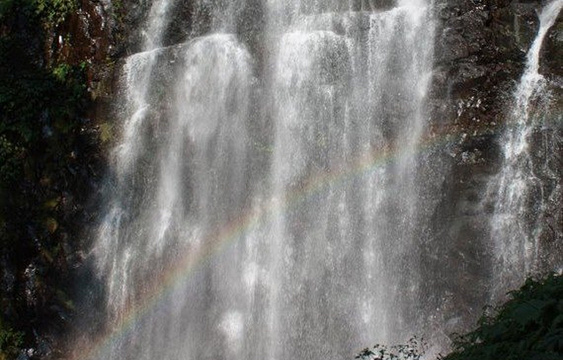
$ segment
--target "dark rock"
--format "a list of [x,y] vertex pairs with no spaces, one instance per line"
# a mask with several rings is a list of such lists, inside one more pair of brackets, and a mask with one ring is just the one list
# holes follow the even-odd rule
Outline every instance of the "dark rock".
[[540,72],[550,78],[555,79],[559,77],[557,81],[560,89],[563,89],[563,16],[563,12],[561,12],[554,26],[550,30],[545,38],[541,53],[541,63]]
[[437,44],[435,59],[438,64],[446,63],[469,56],[470,53],[469,44],[466,40],[457,30],[449,28],[445,28],[439,36],[439,40]]
[[[449,143],[443,148],[444,158],[452,170],[443,187],[443,201],[436,212],[434,230],[437,251],[429,249],[423,261],[427,277],[435,294],[427,294],[429,308],[439,309],[431,319],[447,322],[449,331],[458,332],[470,324],[459,319],[475,319],[479,311],[472,308],[473,304],[482,304],[488,302],[486,275],[489,271],[491,250],[487,244],[489,218],[493,210],[494,200],[487,186],[503,164],[499,139],[513,104],[512,93],[524,69],[525,56],[538,31],[538,10],[544,4],[540,1],[495,1],[439,0],[436,16],[440,23],[437,30],[434,81],[428,102],[433,121],[432,128],[437,134],[448,134]],[[560,30],[561,14],[557,24],[550,30],[542,51],[542,72],[555,82],[561,74],[562,59]],[[561,239],[555,239],[563,224],[558,211],[550,210],[551,215],[540,221],[547,225],[538,225],[538,229],[544,229],[545,244],[555,244]],[[544,190],[554,195],[542,204],[559,204],[561,194],[551,191],[557,187],[551,181],[560,181],[561,176],[552,174],[552,179],[543,179]],[[455,275],[445,277],[441,275],[439,269],[448,264],[456,264],[451,270]],[[534,154],[540,159],[546,159],[545,154],[561,150],[545,150]],[[459,285],[459,281],[472,283],[471,292]],[[556,137],[544,133],[532,142],[541,143],[540,137],[552,139]],[[558,253],[555,248],[562,245],[550,245],[554,249],[546,254]],[[543,165],[546,160],[533,161]],[[546,255],[545,264],[550,261]],[[554,99],[562,98],[558,94]],[[447,279],[456,279],[455,283]]]
[[31,360],[30,355],[28,355],[28,351],[33,350],[31,349],[29,350],[25,350],[20,353],[16,359],[17,360]]

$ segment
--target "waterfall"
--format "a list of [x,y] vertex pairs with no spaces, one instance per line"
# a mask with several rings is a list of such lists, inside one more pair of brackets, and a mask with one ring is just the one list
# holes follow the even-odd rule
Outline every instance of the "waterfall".
[[558,203],[562,190],[556,167],[549,158],[557,153],[550,117],[557,116],[549,113],[550,97],[548,82],[539,72],[541,47],[548,30],[553,26],[563,6],[563,0],[554,0],[547,4],[539,14],[539,27],[538,32],[527,54],[525,70],[514,92],[514,103],[506,129],[501,139],[504,157],[502,169],[492,182],[489,191],[495,199],[494,213],[491,222],[491,237],[493,241],[495,261],[493,283],[493,296],[497,297],[508,288],[515,288],[526,274],[530,274],[541,268],[548,251],[541,243],[547,225],[547,218],[553,216],[547,208],[549,204]]
[[[275,358],[344,356],[362,343],[368,343],[376,338],[388,341],[396,340],[406,302],[402,297],[414,296],[418,284],[416,262],[412,258],[419,205],[417,201],[417,146],[425,124],[422,109],[431,67],[431,40],[421,34],[432,31],[425,8],[409,5],[384,12],[328,13],[297,15],[278,36],[272,79],[275,95],[273,102],[273,149],[271,171],[271,188],[275,201],[288,203],[297,192],[298,202],[275,213],[267,235],[270,240],[268,263],[272,265],[275,287],[268,300],[269,327],[274,335],[273,354]],[[318,339],[325,339],[321,347]]]
[[[422,175],[426,159],[420,148],[426,127],[425,100],[432,73],[434,23],[429,4],[422,0],[379,1],[234,1],[226,3],[200,0],[193,6],[202,31],[179,44],[165,46],[164,36],[175,4],[173,0],[154,0],[145,25],[143,51],[127,58],[122,71],[123,100],[119,103],[122,138],[112,154],[112,179],[108,180],[105,216],[96,235],[94,252],[99,279],[106,285],[106,334],[88,356],[93,359],[266,359],[347,358],[374,341],[404,341],[420,328],[417,305],[421,285],[416,247],[423,237],[432,206],[423,202],[419,191],[429,180]],[[243,14],[253,14],[254,18],[240,20]]]

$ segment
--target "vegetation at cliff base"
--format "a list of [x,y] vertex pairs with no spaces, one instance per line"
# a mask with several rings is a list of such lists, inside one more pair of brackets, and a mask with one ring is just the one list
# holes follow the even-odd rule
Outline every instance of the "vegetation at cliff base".
[[490,314],[487,313],[481,317],[475,330],[458,338],[454,343],[454,349],[452,353],[444,357],[443,360],[536,360],[563,360],[563,276],[552,274],[543,279],[538,279],[529,278],[519,290],[510,292],[510,299]]
[[[479,321],[476,329],[464,335],[458,336],[453,345],[453,351],[445,356],[440,356],[439,360],[563,360],[563,276],[551,274],[542,279],[528,278],[523,286],[519,289],[509,293],[510,299],[495,309],[489,307]],[[407,344],[402,345],[388,346],[379,344],[371,348],[366,348],[355,357],[361,360],[419,360],[424,358],[426,347],[425,342],[412,337]]]
[[413,337],[406,344],[390,346],[379,344],[376,345],[372,348],[366,348],[359,353],[355,358],[361,360],[421,360],[426,351],[427,345],[424,340]]
[[6,360],[14,358],[19,350],[19,346],[21,346],[23,342],[23,332],[15,331],[4,323],[0,317],[0,360]]

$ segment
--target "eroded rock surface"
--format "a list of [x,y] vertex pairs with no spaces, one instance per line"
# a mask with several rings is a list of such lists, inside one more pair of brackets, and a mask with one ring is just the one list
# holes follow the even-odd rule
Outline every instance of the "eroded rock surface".
[[[538,31],[539,24],[538,13],[547,2],[539,1],[478,0],[472,1],[437,1],[436,15],[442,23],[436,37],[434,82],[429,101],[435,133],[448,139],[447,144],[439,154],[450,169],[444,184],[444,196],[441,207],[436,214],[434,244],[429,244],[422,260],[431,291],[422,298],[429,297],[429,309],[437,309],[435,322],[446,325],[445,334],[461,332],[471,326],[481,313],[480,306],[494,302],[487,279],[495,260],[490,237],[490,221],[494,211],[495,195],[490,193],[490,183],[504,164],[500,137],[509,122],[514,101],[513,94],[523,72],[527,53]],[[563,17],[560,13],[557,23],[551,28],[542,48],[540,73],[550,80],[552,119],[560,119],[561,109],[561,36]],[[544,270],[557,263],[556,259],[561,253],[561,211],[554,208],[563,198],[550,190],[552,198],[546,201],[552,208],[546,211],[549,215],[536,230],[545,233],[542,264]],[[536,149],[533,162],[539,164],[560,159],[561,139],[561,123],[552,123],[537,130],[530,145]],[[561,185],[561,172],[549,175],[544,171],[542,182],[548,190]],[[445,277],[441,276],[445,267],[451,274]],[[536,201],[541,201],[541,195],[537,192]]]

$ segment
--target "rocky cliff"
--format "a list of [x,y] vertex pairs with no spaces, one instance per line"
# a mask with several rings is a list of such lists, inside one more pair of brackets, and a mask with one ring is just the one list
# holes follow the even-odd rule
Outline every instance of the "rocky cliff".
[[[493,304],[500,299],[487,276],[497,261],[494,254],[490,227],[495,205],[495,194],[491,194],[490,185],[503,166],[501,137],[506,128],[511,126],[511,112],[515,105],[514,91],[523,73],[527,53],[538,31],[538,13],[547,2],[541,1],[476,0],[472,1],[449,0],[436,2],[436,13],[441,25],[436,38],[434,83],[429,103],[435,134],[449,139],[435,153],[450,170],[443,180],[444,196],[435,215],[433,227],[435,243],[427,244],[427,252],[421,255],[432,291],[422,296],[429,299],[429,309],[437,309],[435,321],[442,325],[446,334],[458,333],[471,326],[485,304]],[[522,213],[522,221],[535,221],[534,228],[540,240],[538,261],[532,272],[541,272],[561,263],[563,229],[560,191],[555,189],[561,186],[561,90],[563,13],[547,35],[540,54],[541,64],[540,73],[548,79],[551,95],[544,125],[534,129],[531,144],[534,164],[551,164],[548,170],[538,168],[535,172],[544,191],[536,190],[528,201],[545,204],[544,214],[539,221],[536,214]],[[516,280],[507,287],[515,287],[525,274],[515,274]],[[450,275],[444,278],[442,269],[449,269]]]

